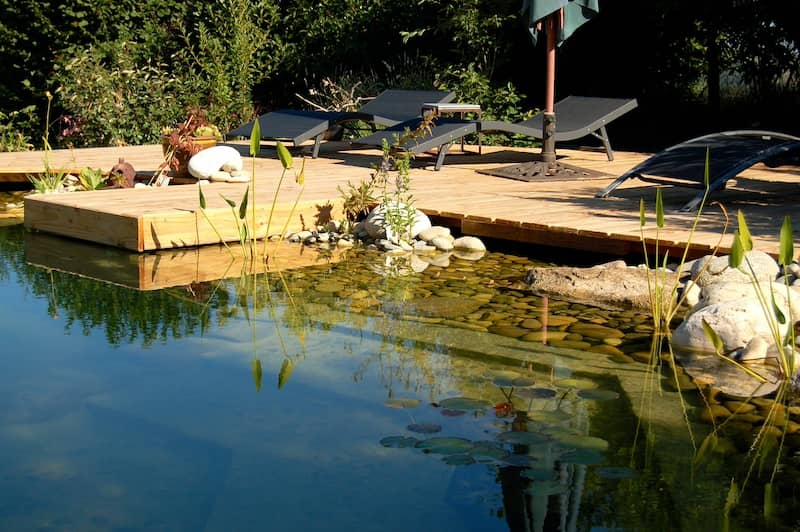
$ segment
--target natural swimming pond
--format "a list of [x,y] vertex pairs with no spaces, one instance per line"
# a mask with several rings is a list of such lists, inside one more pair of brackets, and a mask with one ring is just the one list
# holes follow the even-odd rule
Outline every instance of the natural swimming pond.
[[23,228],[0,227],[0,457],[0,530],[457,530],[714,530],[792,529],[798,525],[794,486],[798,458],[789,444],[772,488],[779,494],[769,522],[764,519],[763,489],[772,472],[768,461],[751,473],[738,504],[726,513],[732,477],[744,486],[753,426],[739,420],[711,451],[696,456],[709,427],[694,420],[704,401],[696,391],[676,392],[669,375],[660,376],[640,361],[652,334],[647,317],[630,311],[612,311],[535,296],[519,284],[531,260],[494,252],[475,262],[454,258],[419,272],[374,252],[354,251],[343,260],[265,276],[247,277],[142,292],[26,264]]

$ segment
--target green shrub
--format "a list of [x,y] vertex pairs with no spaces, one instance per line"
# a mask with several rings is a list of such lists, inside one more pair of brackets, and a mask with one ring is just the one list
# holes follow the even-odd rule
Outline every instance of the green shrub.
[[35,115],[36,111],[35,106],[29,106],[20,110],[7,113],[0,112],[0,152],[10,152],[31,150],[33,146],[30,138],[26,132],[31,130],[36,119]]

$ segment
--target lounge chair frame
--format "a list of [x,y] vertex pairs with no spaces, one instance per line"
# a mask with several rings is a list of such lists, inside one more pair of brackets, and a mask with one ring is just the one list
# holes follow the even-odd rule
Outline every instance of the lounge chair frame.
[[[430,102],[450,102],[455,99],[455,93],[442,91],[388,89],[362,106],[358,111],[352,112],[307,111],[283,109],[270,112],[259,116],[261,140],[289,142],[296,147],[313,139],[312,157],[317,158],[326,133],[335,127],[349,122],[362,121],[373,125],[392,126],[420,115],[422,104]],[[226,137],[249,136],[254,122],[249,122],[227,133]]]
[[[703,200],[705,195],[704,172],[706,152],[709,156],[709,193],[725,187],[726,183],[746,169],[760,162],[765,162],[800,149],[800,138],[779,132],[759,130],[734,130],[700,136],[670,147],[654,155],[620,176],[595,196],[601,198],[606,197],[628,179],[635,178],[648,182],[703,189],[694,197],[680,208],[681,213],[695,210]],[[715,158],[715,152],[721,155]]]

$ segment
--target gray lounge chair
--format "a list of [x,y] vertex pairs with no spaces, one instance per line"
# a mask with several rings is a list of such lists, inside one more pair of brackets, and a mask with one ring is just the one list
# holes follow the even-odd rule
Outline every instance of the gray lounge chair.
[[[303,111],[299,110],[279,110],[267,113],[258,117],[261,133],[261,140],[277,140],[289,142],[297,146],[314,138],[312,157],[317,158],[322,140],[326,132],[337,126],[348,122],[361,121],[383,126],[390,126],[420,116],[422,105],[429,102],[440,102],[444,103],[452,101],[456,96],[453,92],[418,90],[409,90],[391,89],[383,92],[354,112]],[[249,138],[253,125],[252,121],[225,134],[226,138],[241,136]]]
[[759,162],[778,165],[794,154],[800,155],[800,137],[770,131],[750,130],[740,130],[715,133],[695,138],[673,146],[654,155],[619,177],[595,196],[602,198],[606,197],[628,179],[637,178],[643,181],[703,189],[691,200],[681,207],[679,211],[691,211],[697,208],[702,201],[705,194],[704,180],[706,152],[709,156],[709,192],[724,188],[727,182],[746,169]]
[[[553,105],[556,118],[556,127],[555,142],[561,142],[579,139],[590,135],[600,139],[603,143],[609,161],[613,160],[613,153],[606,129],[606,125],[638,106],[636,99],[625,99],[573,96],[569,96]],[[482,132],[491,131],[507,132],[541,139],[543,127],[543,112],[525,121],[513,123],[498,121],[481,121],[480,128]]]
[[[406,140],[402,146],[396,146],[412,153],[417,154],[436,149],[438,150],[437,159],[434,170],[439,170],[443,163],[445,155],[452,144],[467,135],[478,132],[479,121],[438,118],[434,122],[431,130],[416,138]],[[414,131],[420,126],[421,118],[415,118],[376,132],[353,141],[354,144],[378,147],[383,145],[384,140],[388,142],[390,146],[394,146],[403,135],[406,130]]]
[[[638,102],[634,99],[601,98],[593,97],[570,96],[555,104],[554,109],[556,116],[556,142],[574,140],[590,135],[601,139],[609,160],[613,160],[613,153],[606,129],[606,125],[636,107]],[[497,131],[523,135],[542,139],[543,114],[541,113],[525,121],[513,123],[501,121],[486,120],[482,121],[438,120],[432,132],[421,139],[416,144],[410,143],[403,147],[415,153],[427,151],[433,148],[439,149],[435,170],[440,170],[449,147],[458,139],[457,134],[465,135],[480,132]],[[395,135],[400,135],[405,128],[415,130],[421,120],[417,118],[353,141],[357,144],[380,146],[384,138],[391,143]]]

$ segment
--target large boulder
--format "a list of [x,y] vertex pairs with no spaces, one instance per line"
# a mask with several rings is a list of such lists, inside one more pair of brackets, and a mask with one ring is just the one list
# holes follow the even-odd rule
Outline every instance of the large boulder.
[[[407,235],[395,235],[387,221],[387,208],[390,213],[394,210],[406,209],[407,206],[400,204],[381,204],[373,209],[364,220],[361,226],[372,239],[385,238],[390,241],[397,242]],[[421,232],[431,228],[432,224],[428,216],[419,210],[415,210],[414,213],[413,223],[411,224],[410,233],[406,238],[413,239]]]
[[707,256],[693,261],[691,269],[691,277],[698,286],[703,287],[717,283],[752,283],[754,278],[758,281],[771,281],[775,280],[780,269],[778,263],[769,255],[759,250],[752,250],[745,255],[745,259],[738,269],[729,266],[729,256]]
[[214,146],[201,151],[191,157],[188,163],[188,170],[191,175],[198,179],[208,179],[218,172],[223,171],[227,173],[234,172],[240,172],[243,167],[243,161],[239,151],[232,147],[228,146]]

